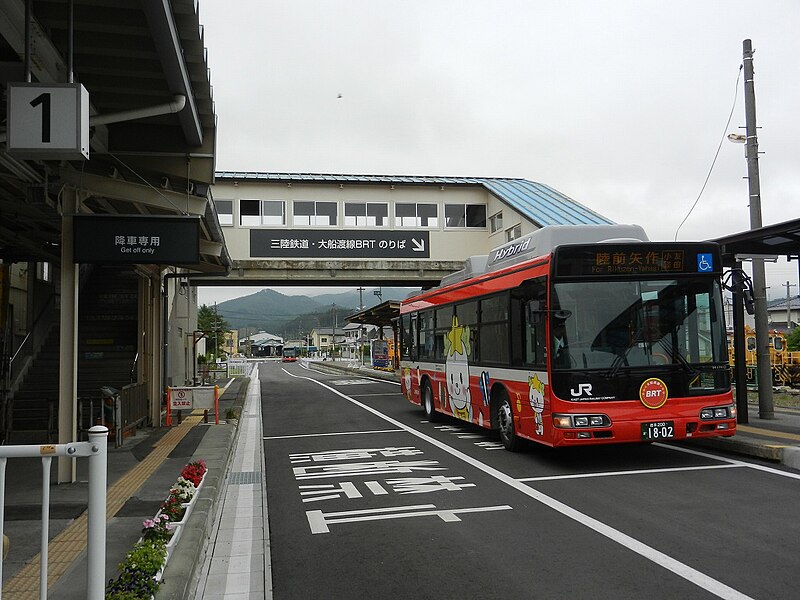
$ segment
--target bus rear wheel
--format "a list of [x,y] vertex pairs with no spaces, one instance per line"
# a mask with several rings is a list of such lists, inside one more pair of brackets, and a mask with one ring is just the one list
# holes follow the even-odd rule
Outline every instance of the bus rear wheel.
[[512,408],[507,393],[503,392],[500,396],[497,411],[497,420],[500,439],[506,449],[513,452],[519,450],[521,442],[520,438],[516,435]]
[[429,422],[434,422],[438,420],[438,415],[435,409],[433,394],[432,389],[429,383],[425,382],[423,385],[422,396],[422,401],[423,409]]

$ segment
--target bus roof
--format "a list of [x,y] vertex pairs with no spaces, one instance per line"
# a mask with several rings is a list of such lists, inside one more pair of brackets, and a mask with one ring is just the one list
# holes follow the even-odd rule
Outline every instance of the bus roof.
[[549,256],[558,246],[572,244],[582,244],[624,242],[649,242],[648,237],[640,225],[616,225],[557,225],[545,227],[496,248],[487,255],[471,256],[465,260],[464,269],[445,276],[437,287],[410,294],[403,302],[403,307],[425,297],[434,297],[446,288],[467,280],[485,281],[497,276],[505,276],[502,272],[518,264],[525,263],[537,258]]
[[465,268],[442,278],[440,286],[444,286],[471,278],[484,273],[500,270],[518,263],[549,254],[559,245],[628,241],[647,242],[648,238],[643,228],[638,225],[558,225],[548,226],[516,239],[494,249],[487,255],[470,256],[465,262]]

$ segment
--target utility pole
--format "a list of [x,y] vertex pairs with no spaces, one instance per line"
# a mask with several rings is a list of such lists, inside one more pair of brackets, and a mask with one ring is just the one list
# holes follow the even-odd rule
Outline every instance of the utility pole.
[[217,328],[218,328],[217,321],[217,304],[215,300],[214,307],[214,318],[213,322],[214,344],[213,348],[214,352],[214,359],[216,364],[217,355],[218,351]]
[[791,321],[791,301],[790,288],[795,287],[795,285],[791,284],[788,280],[784,285],[786,288],[786,319],[787,335],[792,332]]
[[363,290],[364,292],[366,288],[360,287],[356,289],[359,293],[359,310],[363,310],[364,309],[363,300]]
[[[765,419],[774,419],[774,414],[767,314],[766,307],[766,278],[763,258],[754,258],[752,259],[757,361],[759,409],[759,417]],[[754,83],[753,53],[751,40],[746,38],[743,42],[744,96],[746,123],[746,155],[748,175],[750,222],[751,231],[762,227],[759,169],[758,162],[758,148]]]

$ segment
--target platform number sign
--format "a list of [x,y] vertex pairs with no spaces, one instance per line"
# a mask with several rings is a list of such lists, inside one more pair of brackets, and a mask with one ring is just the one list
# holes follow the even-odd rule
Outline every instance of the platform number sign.
[[21,158],[77,160],[89,158],[89,97],[85,88],[79,84],[9,83],[7,92],[8,152]]

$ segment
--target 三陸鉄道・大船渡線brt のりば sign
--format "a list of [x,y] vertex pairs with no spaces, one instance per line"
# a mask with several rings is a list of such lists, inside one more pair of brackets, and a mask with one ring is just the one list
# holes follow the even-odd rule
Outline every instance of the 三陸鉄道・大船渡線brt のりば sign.
[[388,259],[407,258],[430,258],[429,231],[396,231],[342,230],[292,230],[270,229],[250,229],[250,256],[256,258],[380,258]]

